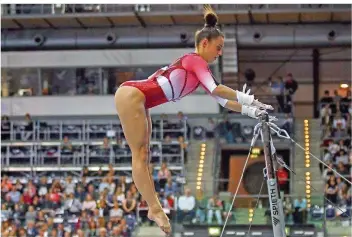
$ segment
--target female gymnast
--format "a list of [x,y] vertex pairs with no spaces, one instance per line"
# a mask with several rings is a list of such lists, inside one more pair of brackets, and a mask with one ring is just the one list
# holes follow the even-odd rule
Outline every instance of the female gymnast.
[[152,130],[149,109],[164,103],[178,100],[193,92],[200,85],[224,107],[230,110],[235,111],[253,118],[257,118],[261,114],[265,112],[265,109],[273,109],[270,105],[266,105],[254,99],[254,95],[250,95],[249,91],[245,92],[245,86],[242,92],[217,83],[210,71],[208,64],[216,60],[218,56],[222,55],[222,51],[224,44],[224,34],[216,27],[218,18],[210,6],[204,7],[205,26],[195,33],[195,52],[186,54],[178,59],[167,67],[162,68],[157,71],[146,80],[138,81],[128,81],[123,83],[116,92],[115,97],[115,105],[127,143],[128,143],[132,153],[132,177],[139,191],[148,204],[149,208],[148,214],[148,218],[156,222],[159,227],[168,235],[171,231],[169,220],[163,211],[155,191],[153,180],[148,169],[150,139]]

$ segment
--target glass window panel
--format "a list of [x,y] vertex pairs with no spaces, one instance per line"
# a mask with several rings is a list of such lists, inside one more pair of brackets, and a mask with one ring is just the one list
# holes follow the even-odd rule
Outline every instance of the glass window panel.
[[14,69],[6,69],[6,81],[8,84],[8,92],[9,96],[28,96],[39,95],[39,74],[37,68],[18,68]]
[[103,83],[102,81],[103,87],[103,94],[114,94],[119,85],[120,85],[124,82],[130,80],[142,80],[146,79],[157,70],[165,65],[160,65],[162,66],[149,66],[129,67],[109,68],[105,68],[101,71],[103,71]]
[[93,95],[100,94],[101,84],[101,77],[100,72],[101,72],[99,68],[78,68],[77,71],[77,94],[84,95],[82,94],[86,94]]
[[76,75],[76,68],[52,68],[50,69],[42,69],[42,81],[43,95],[75,95],[76,93],[77,78]]

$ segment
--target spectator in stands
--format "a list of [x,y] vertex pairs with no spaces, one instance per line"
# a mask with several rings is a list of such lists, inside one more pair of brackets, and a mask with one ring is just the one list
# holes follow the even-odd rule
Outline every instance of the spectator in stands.
[[130,191],[132,196],[135,200],[139,200],[140,194],[137,189],[135,184],[133,183],[131,183],[129,187],[129,191]]
[[126,176],[120,176],[119,179],[119,186],[121,186],[123,192],[126,192],[128,188],[128,186],[126,182]]
[[72,195],[75,191],[76,185],[72,180],[72,176],[68,176],[66,179],[66,182],[64,186],[65,188],[65,193],[67,194],[71,194],[72,192]]
[[7,194],[10,198],[11,202],[13,202],[15,204],[19,203],[21,198],[21,193],[17,190],[16,186],[12,186],[11,192],[10,192]]
[[87,190],[87,194],[88,194],[93,198],[91,199],[97,200],[99,196],[99,192],[95,189],[93,184],[89,184]]
[[1,118],[1,140],[10,140],[10,136],[11,124],[9,117],[5,115],[4,114]]
[[[341,175],[348,176],[349,174],[349,170],[348,172],[347,165],[349,163],[344,164],[344,163],[340,161],[339,163],[338,161],[337,168],[337,172],[341,174]],[[347,159],[347,156],[346,157]]]
[[169,210],[173,207],[169,206],[169,203],[167,199],[166,198],[165,193],[163,189],[161,189],[160,192],[157,193],[159,200],[161,204],[162,208],[169,209]]
[[[229,217],[230,218],[232,218],[233,221],[236,221],[235,214],[235,204],[234,202],[232,206],[231,206],[233,198],[233,196],[230,196],[228,200],[228,201],[225,202],[225,206],[223,211],[222,214],[223,219],[226,219],[228,212],[228,210],[230,210]],[[228,219],[230,220],[232,220],[230,219]]]
[[325,186],[325,194],[327,199],[334,204],[337,204],[337,202],[338,188],[335,177],[334,176],[330,176],[330,178],[327,182]]
[[1,207],[1,221],[7,220],[10,219],[11,215],[12,215],[11,211],[4,202],[3,204],[2,202]]
[[327,90],[324,91],[324,96],[321,98],[320,103],[323,104],[331,104],[333,103],[333,99],[330,95],[330,92]]
[[206,137],[209,138],[214,138],[215,134],[216,125],[214,120],[212,118],[208,118],[208,122],[206,126],[205,127],[206,133]]
[[342,186],[343,188],[344,182],[344,180],[343,182],[340,176],[334,178],[337,178],[335,179],[337,184],[338,191],[341,190]]
[[67,193],[67,197],[64,203],[64,210],[66,210],[67,211],[69,215],[76,215],[78,216],[82,209],[82,205],[81,201],[77,198],[76,199],[73,193],[69,193],[68,195]]
[[327,161],[329,162],[326,162],[329,168],[325,169],[323,172],[323,177],[325,181],[328,181],[330,178],[330,176],[334,176],[334,172],[332,170],[333,167],[334,169],[332,161]]
[[292,132],[293,128],[293,119],[290,113],[286,113],[285,115],[285,119],[283,125],[280,127],[288,132],[287,133],[291,134],[293,131]]
[[205,223],[206,215],[207,203],[207,199],[204,195],[204,193],[202,189],[197,189],[196,200],[196,221],[198,221],[200,223]]
[[341,97],[338,93],[338,90],[334,90],[334,93],[333,102],[336,106],[338,109],[340,106]]
[[179,223],[180,222],[182,222],[188,219],[192,221],[195,216],[195,210],[196,204],[195,197],[191,195],[191,190],[188,188],[186,188],[184,194],[185,195],[180,196],[178,200],[178,212],[177,214]]
[[26,228],[24,229],[26,229],[26,233],[28,237],[33,237],[37,236],[38,232],[36,228],[35,227],[35,222],[33,221],[28,221],[27,224]]
[[122,219],[123,215],[123,210],[119,207],[119,203],[116,201],[114,201],[114,203],[113,207],[110,211],[109,215],[110,219],[112,222],[116,222],[116,223],[120,221]]
[[340,105],[340,109],[341,113],[350,113],[349,110],[350,107],[351,109],[351,90],[348,90],[345,97],[341,98]]
[[24,187],[20,181],[21,180],[17,179],[15,184],[16,190],[20,191],[21,192],[22,191]]
[[40,178],[40,183],[38,193],[39,197],[45,196],[48,192],[47,178],[44,176]]
[[223,209],[223,205],[221,200],[219,199],[217,194],[216,193],[213,197],[208,200],[207,209],[208,210],[207,215],[207,221],[209,225],[212,224],[213,219],[214,215],[214,213],[218,224],[219,225],[223,224],[222,223],[222,219],[221,214]]
[[113,201],[117,201],[119,204],[119,206],[122,206],[122,202],[123,203],[125,199],[125,195],[122,189],[122,187],[120,184],[116,189],[115,196],[114,194]]
[[27,140],[31,138],[33,134],[34,128],[34,123],[29,113],[28,113],[26,114],[25,114],[24,131],[23,135],[22,133],[22,138],[23,140]]
[[219,123],[218,128],[220,137],[225,138],[226,142],[230,144],[235,142],[235,137],[232,131],[232,125],[228,119],[226,116],[224,119],[225,120]]
[[160,189],[158,179],[158,171],[154,168],[154,164],[150,163],[148,169],[149,167],[149,172],[151,177],[152,177],[156,191],[157,193]]
[[165,186],[165,194],[166,196],[173,195],[177,194],[178,193],[178,189],[177,184],[173,182],[171,176],[170,179],[169,177]]
[[279,76],[275,78],[269,78],[269,85],[271,89],[271,93],[276,96],[277,101],[279,105],[278,110],[279,114],[280,112],[284,112],[285,108],[285,104],[284,91],[285,91],[283,78],[280,76]]
[[61,148],[62,151],[61,151],[63,155],[71,155],[73,153],[73,149],[71,141],[70,141],[68,136],[64,136],[62,143]]
[[292,111],[292,96],[294,95],[298,88],[298,84],[296,80],[294,78],[292,74],[293,73],[288,73],[286,77],[285,83],[285,93],[284,91],[285,97],[285,108],[284,112],[287,113],[291,113]]
[[293,208],[294,206],[293,219],[295,224],[301,224],[305,223],[307,214],[307,203],[306,199],[302,198],[303,197],[298,197],[298,198],[294,200],[294,203]]
[[104,191],[105,189],[109,189],[109,185],[110,186],[108,182],[108,177],[103,177],[102,180],[102,182],[100,182],[98,192],[100,193]]
[[[186,127],[185,125],[185,133],[187,137],[187,139],[190,139],[190,135],[191,131],[190,126],[188,123],[188,119],[187,116],[184,115],[183,112],[179,111],[177,115],[177,116],[179,120],[179,128],[183,128],[185,123]],[[179,136],[184,136],[184,133],[180,133]]]
[[9,179],[8,176],[5,175],[2,179],[1,186],[1,191],[2,193],[6,193],[10,191],[12,188],[12,183]]
[[346,128],[346,122],[345,118],[342,117],[340,112],[338,112],[335,116],[333,120],[333,128],[337,129],[339,128],[343,130],[347,129]]
[[348,163],[348,157],[345,151],[344,150],[340,150],[339,153],[336,154],[335,159],[335,163],[336,165],[341,162],[343,165],[347,165]]
[[27,211],[25,215],[26,224],[27,223],[32,221],[35,222],[37,216],[37,212],[35,211],[34,206],[30,205],[32,206],[29,206]]
[[332,139],[331,141],[329,141],[328,151],[330,152],[333,157],[340,149],[340,147],[335,143],[334,142]]
[[291,215],[293,212],[292,204],[291,199],[290,197],[286,197],[283,203],[283,207],[285,216],[285,222],[289,222],[291,218]]
[[347,206],[351,206],[351,189],[344,181],[342,185],[342,186],[339,190],[338,195],[339,205],[342,206],[346,205]]
[[116,187],[116,182],[115,184],[113,176],[109,176],[111,175],[107,176],[108,185],[108,189],[109,195],[113,195],[115,191]]
[[133,197],[131,191],[127,191],[126,194],[126,198],[122,203],[122,207],[125,214],[125,215],[130,214],[135,215],[136,211],[137,204],[137,200]]
[[93,211],[96,207],[96,202],[95,202],[90,194],[87,194],[86,197],[85,201],[84,201],[82,206],[82,210],[89,210]]
[[329,104],[325,104],[323,108],[320,111],[321,120],[321,124],[323,127],[323,131],[322,135],[324,138],[327,134],[328,129],[331,127],[332,123],[332,112]]
[[345,142],[342,138],[339,142],[339,145],[338,143],[340,150],[346,151],[345,152],[347,153],[349,149],[348,148],[345,144]]
[[164,160],[164,163],[163,161],[160,169],[158,173],[158,177],[159,187],[160,189],[164,189],[165,187],[165,185],[168,179],[171,178],[171,173],[167,166],[167,164]]

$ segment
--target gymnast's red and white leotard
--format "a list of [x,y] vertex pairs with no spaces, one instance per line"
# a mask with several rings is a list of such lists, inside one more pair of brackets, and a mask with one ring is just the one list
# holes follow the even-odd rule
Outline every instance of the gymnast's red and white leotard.
[[[167,67],[161,68],[145,80],[133,81],[127,81],[121,84],[121,86],[130,86],[138,88],[145,96],[145,107],[148,109],[170,101],[176,101],[196,90],[200,84],[209,94],[218,86],[218,84],[212,74],[206,61],[197,54],[195,53],[190,53],[183,56]],[[227,100],[216,96],[212,96],[223,106],[227,103]]]

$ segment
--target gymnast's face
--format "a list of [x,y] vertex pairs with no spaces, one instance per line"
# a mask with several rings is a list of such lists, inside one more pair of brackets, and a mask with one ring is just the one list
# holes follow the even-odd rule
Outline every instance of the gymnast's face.
[[220,36],[218,37],[210,40],[206,39],[206,38],[201,41],[199,47],[198,46],[199,53],[203,59],[209,63],[210,63],[214,61],[220,56],[222,55],[222,52],[224,44],[224,37]]

